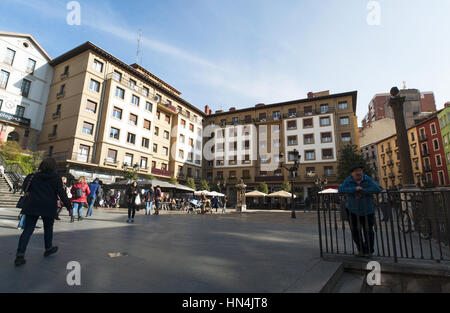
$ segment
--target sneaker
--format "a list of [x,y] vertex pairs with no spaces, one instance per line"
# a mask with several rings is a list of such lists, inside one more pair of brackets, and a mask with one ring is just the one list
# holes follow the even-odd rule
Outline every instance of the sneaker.
[[24,228],[20,227],[17,227],[18,230],[22,230]]
[[134,219],[131,219],[131,223],[134,223]]
[[45,257],[47,257],[57,252],[58,251],[58,247],[54,246],[56,247],[53,247],[45,251],[44,256]]
[[20,266],[26,263],[26,261],[23,256],[17,256],[15,260],[15,266]]
[[72,215],[70,222],[70,223],[74,223],[74,217]]
[[129,223],[130,223],[130,218],[128,218],[126,222]]
[[78,219],[78,221],[82,221],[84,218],[81,216],[79,216]]

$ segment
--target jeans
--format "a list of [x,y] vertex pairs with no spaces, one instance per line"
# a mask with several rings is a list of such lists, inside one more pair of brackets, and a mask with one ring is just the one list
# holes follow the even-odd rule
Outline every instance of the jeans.
[[155,203],[155,210],[156,212],[154,213],[159,214],[159,212],[161,200],[156,200]]
[[89,207],[87,214],[87,216],[91,216],[93,211],[93,209],[96,199],[97,198],[94,197],[90,198]]
[[75,202],[71,203],[73,204],[73,215],[71,216],[76,216],[80,217],[82,216],[82,212],[84,204],[84,203]]
[[152,203],[152,201],[148,202],[146,202],[146,213],[147,215],[151,215]]
[[[17,256],[24,256],[29,240],[34,232],[35,226],[40,216],[30,216],[29,214],[25,220],[24,229],[20,238],[17,251]],[[53,233],[54,217],[42,217],[43,222],[44,226],[44,235],[45,249],[48,250],[53,247],[52,246]]]
[[349,222],[351,228],[352,236],[354,242],[357,248],[360,253],[368,254],[369,253],[373,254],[375,252],[374,247],[374,241],[375,237],[374,230],[375,216],[372,214],[365,216],[358,216],[349,211],[348,210]]
[[225,204],[222,209],[222,213],[226,213],[226,204]]

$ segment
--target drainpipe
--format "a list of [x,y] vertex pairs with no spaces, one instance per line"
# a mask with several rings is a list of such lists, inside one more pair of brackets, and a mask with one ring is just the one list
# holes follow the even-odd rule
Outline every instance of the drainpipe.
[[106,90],[107,80],[106,82],[107,76],[107,70],[109,67],[110,62],[107,62],[105,66],[104,76],[104,80],[103,84],[101,97],[98,109],[98,114],[95,133],[93,148],[92,153],[92,158],[94,158],[96,154],[97,150],[97,144],[99,136],[100,127],[101,121],[104,102]]

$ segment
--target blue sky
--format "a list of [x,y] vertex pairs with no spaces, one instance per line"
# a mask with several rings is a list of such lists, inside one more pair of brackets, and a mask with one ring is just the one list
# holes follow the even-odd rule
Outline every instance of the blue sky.
[[369,1],[363,0],[155,0],[140,1],[104,0],[81,0],[81,26],[69,26],[66,22],[68,0],[0,0],[0,30],[29,33],[36,38],[52,57],[56,57],[82,43],[89,40],[126,62],[135,63],[138,30],[143,29],[142,65],[182,92],[182,97],[202,109],[207,103],[213,110],[248,107],[260,103],[271,103],[304,98],[309,91],[329,90],[334,93],[358,90],[358,117],[362,118],[372,97],[377,93],[388,92],[393,85],[401,87],[404,80],[409,88],[417,88],[423,91],[434,91],[438,108],[450,99],[450,0],[379,0],[381,11],[379,26],[370,26],[366,19],[372,11],[367,8]]

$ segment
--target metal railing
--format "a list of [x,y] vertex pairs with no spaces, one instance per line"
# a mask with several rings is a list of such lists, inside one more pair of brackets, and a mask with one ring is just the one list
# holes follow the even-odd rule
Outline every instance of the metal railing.
[[[434,260],[438,262],[443,261],[450,261],[450,190],[419,190],[408,192],[384,192],[377,194],[362,193],[358,194],[337,194],[317,195],[316,200],[313,204],[317,212],[321,258],[326,254],[339,255],[355,255],[359,253],[385,258],[392,258],[396,264],[399,259]],[[348,209],[349,205],[354,208]],[[358,201],[357,197],[361,197]]]
[[10,187],[14,187],[10,185],[21,184],[22,184],[24,179],[27,175],[20,164],[16,163],[7,163],[6,159],[0,154],[0,164],[3,164],[5,171],[5,175],[9,176],[8,177],[7,181]]

